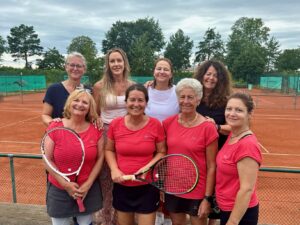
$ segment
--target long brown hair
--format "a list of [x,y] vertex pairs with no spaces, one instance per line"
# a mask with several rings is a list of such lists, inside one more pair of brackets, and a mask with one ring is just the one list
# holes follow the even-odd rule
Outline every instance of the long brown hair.
[[130,80],[130,67],[126,53],[120,48],[114,48],[110,50],[106,53],[105,59],[105,63],[104,72],[101,80],[99,81],[102,83],[102,87],[100,91],[99,102],[100,100],[100,106],[101,108],[105,107],[106,103],[105,97],[106,99],[107,94],[111,94],[116,95],[114,92],[113,88],[113,84],[115,81],[111,70],[109,64],[109,58],[112,53],[117,52],[122,56],[124,62],[124,66],[123,77],[128,86],[132,83]]
[[[218,80],[215,87],[205,103],[206,104],[211,108],[215,108],[222,107],[226,106],[227,100],[231,93],[232,93],[231,80],[231,75],[222,62],[214,60],[208,60],[200,64],[195,72],[193,77],[200,81],[202,85],[203,83],[203,78],[210,66],[214,67],[214,68],[217,72],[217,76]],[[203,87],[203,91],[205,95],[205,87]],[[205,98],[202,98],[202,103],[204,99]]]

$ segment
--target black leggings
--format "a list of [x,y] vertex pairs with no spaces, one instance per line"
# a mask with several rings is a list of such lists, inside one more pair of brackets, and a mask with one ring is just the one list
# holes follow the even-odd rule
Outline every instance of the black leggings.
[[[257,225],[258,223],[259,205],[256,206],[251,208],[249,208],[247,209],[244,215],[239,223],[239,225]],[[220,225],[226,225],[227,222],[230,216],[231,212],[232,211],[221,211],[220,220],[221,221]]]

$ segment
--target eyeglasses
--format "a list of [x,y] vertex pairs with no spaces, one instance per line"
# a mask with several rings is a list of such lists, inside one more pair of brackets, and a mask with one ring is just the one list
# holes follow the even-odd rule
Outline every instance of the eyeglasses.
[[76,68],[81,69],[85,66],[84,65],[80,64],[72,64],[74,63],[70,64],[68,63],[66,64],[72,68]]
[[85,91],[86,93],[91,94],[92,94],[92,90],[88,88],[86,88],[82,86],[77,86],[75,89],[80,91],[81,92]]

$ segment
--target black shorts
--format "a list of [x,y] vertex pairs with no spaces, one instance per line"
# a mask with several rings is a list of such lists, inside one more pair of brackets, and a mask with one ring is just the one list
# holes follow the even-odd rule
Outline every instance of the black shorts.
[[[239,224],[240,225],[256,225],[258,224],[259,206],[258,204],[257,206],[250,208],[247,209]],[[220,225],[225,225],[230,217],[231,211],[221,211],[220,220]]]
[[191,216],[197,216],[199,207],[202,200],[200,199],[191,199],[181,198],[177,196],[173,195],[165,194],[165,207],[169,212],[174,213],[185,213],[190,215]]
[[47,212],[50,217],[59,218],[71,217],[81,215],[87,215],[94,212],[99,211],[102,207],[102,195],[99,182],[100,181],[96,180],[90,189],[83,202],[86,209],[86,211],[81,213],[78,208],[77,202],[64,190],[60,189],[48,182],[47,187],[46,203],[47,207]]
[[159,205],[159,190],[154,187],[150,185],[134,186],[125,186],[114,182],[113,191],[113,207],[117,210],[125,212],[130,212],[141,213],[145,214],[154,212],[158,209]]

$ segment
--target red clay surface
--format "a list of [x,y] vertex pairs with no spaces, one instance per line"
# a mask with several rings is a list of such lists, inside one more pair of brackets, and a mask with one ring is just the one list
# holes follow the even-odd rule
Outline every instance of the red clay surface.
[[[251,127],[261,144],[261,148],[263,155],[263,167],[287,168],[300,170],[300,97],[280,97],[272,93],[267,96],[263,96],[261,91],[252,89],[251,93],[258,106],[254,113],[251,123]],[[6,97],[0,104],[0,153],[21,153],[40,154],[39,143],[45,129],[41,121],[41,114],[43,93],[36,94],[24,95],[23,100],[18,96]],[[300,174],[272,173],[260,172],[258,189],[261,203],[261,210],[260,223],[277,224],[300,224]],[[30,160],[26,159],[14,159],[17,187],[17,201],[22,203],[45,204],[45,171],[40,160],[34,159]],[[8,202],[12,202],[11,185],[8,158],[0,158],[0,177],[1,189],[0,201]],[[3,176],[3,172],[8,175]],[[36,191],[32,191],[33,186]]]

